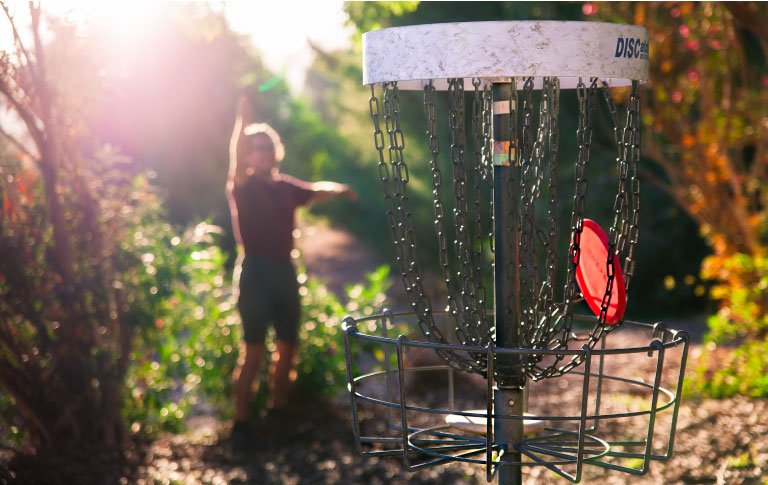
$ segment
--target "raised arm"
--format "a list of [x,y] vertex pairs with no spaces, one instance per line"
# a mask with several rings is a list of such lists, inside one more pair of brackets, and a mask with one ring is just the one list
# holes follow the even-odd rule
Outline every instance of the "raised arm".
[[337,198],[345,197],[353,201],[357,199],[357,193],[349,185],[326,181],[312,183],[312,188],[313,194],[309,201],[310,203],[326,201]]
[[230,163],[228,175],[228,184],[235,184],[239,185],[245,181],[246,177],[246,169],[245,158],[247,154],[247,139],[244,134],[244,128],[251,123],[252,114],[249,101],[246,96],[242,95],[238,100],[237,105],[237,110],[233,132],[230,144]]

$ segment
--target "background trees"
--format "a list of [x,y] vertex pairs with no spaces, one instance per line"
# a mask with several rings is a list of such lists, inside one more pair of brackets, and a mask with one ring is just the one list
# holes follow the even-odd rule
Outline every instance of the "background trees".
[[761,3],[735,2],[666,2],[637,4],[585,4],[585,10],[606,19],[633,22],[647,26],[651,40],[651,76],[643,116],[646,129],[643,152],[660,170],[645,170],[646,177],[670,195],[698,225],[713,253],[703,260],[701,276],[715,282],[710,295],[721,302],[719,311],[709,320],[711,342],[741,345],[725,361],[718,359],[703,367],[702,386],[718,396],[738,392],[768,396],[768,361],[765,357],[768,347],[768,264],[765,257],[768,244],[768,117],[767,73],[768,43],[764,27],[768,22],[768,9]]
[[124,437],[121,382],[128,364],[128,352],[135,329],[140,323],[130,309],[138,289],[125,285],[125,275],[137,265],[132,252],[131,218],[143,196],[141,187],[134,186],[127,173],[120,168],[122,160],[108,152],[83,149],[89,143],[82,121],[92,107],[88,100],[72,94],[78,91],[100,93],[96,81],[67,68],[71,62],[91,63],[95,59],[78,55],[83,45],[65,25],[53,25],[60,42],[48,46],[42,39],[42,13],[38,6],[30,5],[31,28],[16,24],[7,6],[3,3],[5,28],[13,29],[16,50],[3,53],[0,62],[0,92],[5,106],[9,106],[23,125],[19,137],[3,131],[0,234],[0,387],[15,411],[15,423],[22,419],[29,446],[42,453],[89,444],[96,450],[113,450]]

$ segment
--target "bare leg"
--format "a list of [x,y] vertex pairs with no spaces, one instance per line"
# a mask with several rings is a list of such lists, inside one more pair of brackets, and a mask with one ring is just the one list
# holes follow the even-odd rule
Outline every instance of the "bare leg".
[[238,364],[234,372],[234,400],[235,414],[234,418],[236,422],[242,422],[247,420],[248,416],[248,409],[252,393],[252,387],[255,376],[260,372],[264,354],[264,344],[254,344],[242,342],[241,345],[240,356],[238,360]]
[[296,351],[296,343],[279,340],[275,340],[278,356],[273,373],[272,378],[273,395],[272,400],[272,408],[278,409],[283,407],[287,404],[288,396],[292,384],[291,373],[293,369],[293,362]]

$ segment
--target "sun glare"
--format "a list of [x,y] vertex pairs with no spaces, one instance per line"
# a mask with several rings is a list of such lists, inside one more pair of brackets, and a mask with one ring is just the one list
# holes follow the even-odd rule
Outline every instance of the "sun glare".
[[[210,1],[206,4],[213,10],[224,14],[233,30],[246,35],[258,50],[268,68],[285,78],[292,90],[296,92],[301,90],[306,72],[313,58],[309,43],[330,50],[349,47],[351,40],[350,28],[344,25],[343,0],[308,2],[292,0],[234,1]],[[138,44],[141,39],[163,30],[157,22],[163,11],[174,7],[174,2],[82,0],[68,0],[59,2],[46,2],[42,5],[48,15],[69,20],[85,33],[96,31],[107,32],[122,54],[129,54],[132,46]],[[28,7],[26,1],[12,0],[7,3],[17,19],[17,25],[28,25]],[[11,36],[4,33],[0,37],[0,49],[10,50],[13,45]]]
[[343,0],[308,2],[292,0],[268,0],[259,2],[251,1],[233,1],[210,3],[214,7],[218,5],[225,14],[233,30],[247,34],[253,43],[259,50],[266,65],[272,70],[283,75],[294,91],[301,90],[306,70],[312,62],[312,55],[309,45],[310,41],[324,49],[337,49],[349,46],[351,37],[350,28],[344,26]]
[[[69,0],[60,2],[45,2],[41,5],[44,11],[43,22],[45,23],[47,17],[63,19],[73,24],[83,32],[98,30],[109,32],[111,38],[120,43],[128,43],[144,35],[150,30],[156,27],[154,21],[162,6],[167,5],[161,2],[138,1],[134,2],[114,1],[82,0]],[[29,9],[26,1],[17,0],[6,3],[15,23],[19,28],[24,42],[29,43],[29,39],[23,38],[27,35],[26,28],[30,24]],[[13,50],[13,40],[9,29],[0,28],[0,50]],[[41,34],[46,35],[45,28]]]
[[46,4],[46,9],[53,15],[63,16],[82,28],[101,29],[108,29],[114,38],[125,40],[141,36],[154,25],[152,21],[157,15],[158,7],[163,5],[162,3],[141,1],[136,2],[84,0],[68,0],[60,4],[54,3]]

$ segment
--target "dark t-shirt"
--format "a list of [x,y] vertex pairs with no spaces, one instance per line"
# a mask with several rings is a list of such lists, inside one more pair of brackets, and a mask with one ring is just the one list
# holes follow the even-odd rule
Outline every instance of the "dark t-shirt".
[[271,180],[252,176],[243,184],[232,189],[230,205],[235,236],[238,243],[244,247],[245,254],[275,261],[290,261],[290,254],[293,247],[293,231],[295,227],[295,209],[307,203],[312,195],[311,184],[283,174],[277,174]]

